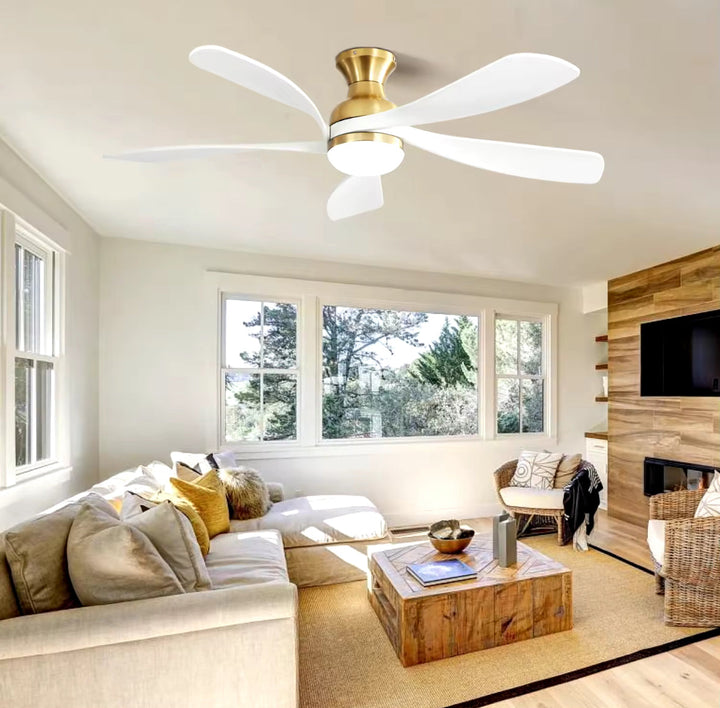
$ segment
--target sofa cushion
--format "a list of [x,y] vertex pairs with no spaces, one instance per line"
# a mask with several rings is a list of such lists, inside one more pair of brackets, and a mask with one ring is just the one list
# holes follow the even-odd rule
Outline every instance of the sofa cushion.
[[[82,507],[81,503],[72,503],[52,512],[22,523],[7,532],[5,538],[5,550],[20,608],[23,614],[33,614],[75,607],[79,604],[68,575],[66,545],[73,521]],[[100,509],[106,514],[117,519],[116,513],[110,504],[96,494],[90,494],[83,498],[83,503]]]
[[[203,558],[200,547],[190,522],[169,500],[143,511],[141,505],[136,506],[137,513],[123,514],[123,520],[140,530],[146,535],[175,574],[186,592],[192,592],[211,589],[211,582]],[[127,497],[134,497],[128,493]]]
[[91,487],[90,491],[108,499],[122,497],[127,490],[140,494],[151,494],[162,490],[162,484],[157,481],[151,470],[142,466],[139,466],[114,475]]
[[372,502],[365,497],[344,495],[296,497],[274,504],[268,513],[259,518],[247,520],[234,520],[230,522],[231,531],[245,531],[257,529],[277,529],[281,534],[285,548],[300,547],[376,539],[384,537],[387,533],[387,526],[384,518]]
[[0,537],[0,620],[18,616],[21,614],[15,593],[9,566],[6,559],[5,550],[5,537],[3,533]]
[[205,561],[214,589],[229,587],[241,584],[257,584],[277,581],[288,582],[288,578],[282,541],[279,532],[271,530],[237,533],[231,532],[218,535],[211,540],[209,553]]
[[82,605],[99,605],[178,594],[185,592],[177,577],[146,535],[136,528],[107,513],[88,504],[83,504],[71,526],[67,542],[67,555],[68,569],[73,588]]
[[666,520],[651,519],[648,523],[648,529],[647,538],[649,549],[654,560],[661,566],[664,564],[665,532]]
[[187,482],[174,478],[170,479],[171,488],[174,494],[190,502],[200,515],[207,528],[210,537],[229,531],[229,511],[224,487],[218,476],[217,470],[213,469],[193,482]]
[[561,489],[540,489],[525,487],[507,487],[500,490],[500,495],[506,506],[539,509],[558,510],[563,509],[563,503],[564,491]]

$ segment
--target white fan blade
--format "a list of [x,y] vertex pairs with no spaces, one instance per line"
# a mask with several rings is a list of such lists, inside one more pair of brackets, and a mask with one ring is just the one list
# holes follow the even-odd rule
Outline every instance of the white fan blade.
[[301,152],[320,154],[325,154],[327,150],[326,142],[318,141],[301,141],[296,142],[202,145],[173,146],[157,147],[120,153],[112,155],[105,155],[105,159],[114,159],[141,162],[164,162],[183,159],[189,159],[207,157],[218,155],[252,151],[278,151]]
[[394,128],[389,131],[409,144],[445,158],[475,167],[504,174],[533,179],[571,183],[593,184],[599,182],[604,170],[604,159],[599,153],[587,151],[451,136],[408,127]]
[[328,128],[317,107],[304,91],[288,78],[271,68],[255,60],[223,47],[213,45],[199,46],[190,52],[189,60],[197,67],[221,77],[269,98],[304,112],[314,118],[323,131],[323,137],[327,136]]
[[506,56],[450,84],[412,102],[391,110],[366,116],[348,119],[337,123],[331,127],[331,137],[348,132],[380,129],[396,126],[410,126],[447,121],[490,112],[526,101],[561,87],[579,76],[580,70],[572,64],[562,59],[548,55],[529,53],[520,53]]
[[342,181],[329,197],[327,204],[327,213],[329,218],[334,221],[381,208],[384,202],[381,178],[377,176],[351,176]]

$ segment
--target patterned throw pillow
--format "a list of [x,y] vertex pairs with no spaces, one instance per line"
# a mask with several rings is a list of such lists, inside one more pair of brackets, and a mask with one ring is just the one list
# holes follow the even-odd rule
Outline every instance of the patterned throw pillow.
[[523,451],[520,455],[516,469],[509,486],[522,487],[529,487],[541,489],[552,489],[556,472],[563,455],[562,453]]
[[711,483],[702,498],[695,513],[695,518],[704,517],[711,517],[720,516],[720,473],[716,470]]

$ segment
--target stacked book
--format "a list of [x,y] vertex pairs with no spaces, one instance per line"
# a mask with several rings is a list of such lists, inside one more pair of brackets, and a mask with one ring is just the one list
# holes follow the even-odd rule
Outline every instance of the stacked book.
[[455,559],[419,564],[412,564],[407,566],[407,571],[424,586],[429,586],[458,581],[476,578],[476,571],[462,561]]

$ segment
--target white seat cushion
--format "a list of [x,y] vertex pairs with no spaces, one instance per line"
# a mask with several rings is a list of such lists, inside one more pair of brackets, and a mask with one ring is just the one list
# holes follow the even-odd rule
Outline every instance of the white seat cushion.
[[507,506],[539,509],[558,510],[563,509],[563,503],[564,489],[542,489],[526,487],[507,487],[500,490],[500,494],[503,501]]
[[361,496],[337,495],[298,497],[275,503],[264,517],[247,520],[231,520],[230,527],[232,531],[245,531],[259,529],[276,529],[281,533],[284,546],[288,548],[372,540],[382,538],[387,534],[387,526],[384,518],[370,500]]
[[204,560],[212,582],[213,589],[249,584],[256,584],[276,581],[289,582],[281,537],[276,531],[269,530],[244,533],[229,532],[217,535],[210,541],[210,551]]
[[648,530],[647,539],[650,550],[654,560],[662,567],[664,563],[665,533],[666,520],[651,519],[648,523]]

